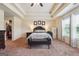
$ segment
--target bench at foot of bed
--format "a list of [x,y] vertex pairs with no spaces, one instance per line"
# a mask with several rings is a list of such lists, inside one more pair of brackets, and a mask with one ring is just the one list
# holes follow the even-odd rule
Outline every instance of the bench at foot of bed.
[[30,49],[32,45],[40,45],[44,44],[48,46],[48,50],[50,47],[51,43],[51,39],[47,38],[43,39],[28,39],[28,44]]

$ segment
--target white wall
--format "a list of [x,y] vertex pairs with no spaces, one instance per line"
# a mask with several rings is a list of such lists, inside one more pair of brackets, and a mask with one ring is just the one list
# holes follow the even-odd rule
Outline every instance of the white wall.
[[55,39],[57,38],[56,35],[56,27],[53,27],[52,30],[54,40]]
[[62,25],[61,27],[62,24],[60,19],[58,27],[58,39],[61,40],[62,38]]
[[[34,20],[30,20],[26,19],[24,20],[22,20],[23,25],[22,23],[23,31],[26,32],[32,32],[33,30],[37,25],[32,24],[34,23]],[[51,26],[51,21],[45,21],[45,25],[42,26],[48,31],[48,29],[49,31],[51,27],[50,24]]]
[[13,40],[15,40],[21,37],[22,33],[22,20],[20,18],[16,17],[14,17],[13,24]]
[[0,10],[0,30],[5,30],[4,23],[4,11],[2,10]]

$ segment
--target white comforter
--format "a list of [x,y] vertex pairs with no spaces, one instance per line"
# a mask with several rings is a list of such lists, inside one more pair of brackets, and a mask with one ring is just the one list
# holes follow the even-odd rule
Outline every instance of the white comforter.
[[52,39],[52,37],[47,33],[31,33],[33,34],[29,35],[28,40],[29,38],[36,39],[41,39],[48,38]]

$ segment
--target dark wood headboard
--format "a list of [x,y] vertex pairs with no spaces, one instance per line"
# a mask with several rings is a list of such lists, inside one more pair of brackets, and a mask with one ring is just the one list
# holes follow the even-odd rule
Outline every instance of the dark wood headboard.
[[41,26],[38,26],[34,28],[33,31],[38,30],[44,30],[46,29]]

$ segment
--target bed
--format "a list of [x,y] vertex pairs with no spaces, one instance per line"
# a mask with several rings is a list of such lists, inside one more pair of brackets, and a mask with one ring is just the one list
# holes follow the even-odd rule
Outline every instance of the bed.
[[43,27],[39,26],[35,28],[34,28],[33,32],[28,36],[28,43],[31,49],[32,44],[33,45],[45,44],[49,47],[47,48],[50,48],[51,40],[52,40],[52,36],[48,33],[47,33]]

